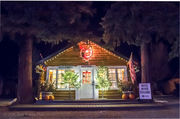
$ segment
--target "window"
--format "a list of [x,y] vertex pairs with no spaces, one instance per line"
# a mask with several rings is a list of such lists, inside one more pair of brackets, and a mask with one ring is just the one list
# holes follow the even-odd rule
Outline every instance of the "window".
[[116,68],[110,68],[108,69],[109,75],[109,80],[110,80],[112,84],[110,88],[111,89],[117,89],[118,88],[117,83],[118,81],[122,81],[126,79],[125,76],[125,69],[123,68],[118,68],[114,67]]
[[112,84],[110,88],[113,89],[117,88],[116,74],[116,69],[111,69],[107,70],[109,71],[109,80],[110,80]]
[[57,88],[66,88],[66,86],[61,84],[63,82],[63,78],[62,75],[64,72],[64,70],[60,69],[58,71],[57,84]]
[[56,70],[54,69],[50,69],[49,72],[49,81],[48,79],[49,82],[54,84],[55,87],[56,85]]
[[125,80],[125,70],[123,69],[117,69],[118,81],[122,81]]
[[[68,84],[61,84],[64,80],[62,76],[62,74],[66,71],[63,69],[58,69],[57,82],[57,88],[60,89],[64,89],[68,88]],[[70,70],[73,72],[74,72],[74,70]]]

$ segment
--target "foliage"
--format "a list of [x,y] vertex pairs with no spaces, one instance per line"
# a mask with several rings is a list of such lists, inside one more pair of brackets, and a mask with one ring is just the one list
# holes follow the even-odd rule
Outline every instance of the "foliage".
[[133,85],[131,81],[119,81],[118,85],[120,89],[120,91],[132,91],[133,89]]
[[130,80],[126,81],[119,81],[118,84],[119,90],[122,95],[122,92],[126,91],[124,92],[129,91],[134,91],[132,92],[136,95],[138,95],[139,91],[138,93],[138,85],[136,81],[135,81],[134,85]]
[[80,88],[81,84],[81,82],[77,80],[79,76],[78,74],[73,72],[74,71],[69,70],[65,70],[65,73],[62,74],[63,80],[62,84],[61,82],[62,85],[67,84],[69,88],[73,87],[72,88],[74,87],[77,88]]
[[179,39],[176,39],[172,44],[171,48],[171,52],[169,54],[169,59],[167,60],[170,60],[176,57],[179,57],[179,47],[180,47],[179,43]]
[[54,83],[49,83],[48,88],[48,92],[54,92],[55,90]]
[[136,3],[118,2],[119,3],[114,3],[108,11],[102,20],[101,24],[105,31],[104,30],[103,38],[107,44],[112,44],[111,48],[112,47],[116,44],[120,44],[120,42],[126,42],[129,44],[133,44],[139,46],[143,43],[149,43],[154,41],[163,40],[167,41],[171,44],[173,45],[170,54],[171,57],[176,57],[178,53],[178,49],[179,47],[178,43],[174,44],[179,38],[179,7],[178,3],[156,3],[150,2],[152,3],[146,3],[142,2]]
[[45,92],[54,92],[55,90],[54,83],[50,83],[46,81],[44,83],[43,81],[40,85],[40,91]]
[[62,74],[63,80],[64,81],[60,84],[65,85],[67,84],[69,89],[69,99],[71,99],[71,95],[70,88],[77,88],[77,89],[81,87],[81,82],[77,80],[79,76],[76,72],[75,74],[72,70],[64,70],[66,71]]
[[97,72],[97,76],[96,80],[97,80],[96,88],[99,89],[104,90],[108,90],[110,88],[111,84],[110,80],[109,82],[108,73],[108,68],[104,66],[99,66]]
[[[47,43],[57,44],[63,40],[71,40],[71,42],[77,42],[82,39],[87,38],[93,38],[92,31],[88,29],[89,23],[89,19],[94,15],[94,9],[91,8],[91,2],[52,2],[50,5],[49,2],[10,2],[3,1],[1,4],[1,30],[0,35],[1,36],[7,33],[14,40],[19,44],[20,48],[19,55],[19,59],[24,59],[21,61],[19,61],[19,66],[18,70],[22,73],[19,75],[18,82],[18,96],[17,96],[19,101],[22,102],[24,101],[28,103],[32,101],[31,91],[32,85],[26,81],[32,82],[32,76],[30,75],[32,71],[31,66],[32,59],[32,55],[33,41],[40,42],[38,41],[43,41]],[[27,88],[24,86],[29,86],[27,90],[22,91],[22,89]],[[25,79],[23,79],[27,73],[29,76]],[[24,97],[27,92],[30,94],[28,96]],[[24,60],[28,56],[28,62]],[[1,43],[2,37],[0,37],[0,41]],[[22,69],[26,66],[25,70]]]
[[[167,2],[165,3],[156,3],[152,2],[150,3],[138,2],[140,3],[134,2],[130,3],[124,2],[119,2],[117,3],[113,3],[102,20],[101,24],[105,31],[104,32],[103,37],[104,41],[108,44],[112,44],[111,48],[112,47],[114,47],[117,43],[118,45],[122,42],[126,42],[133,45],[140,46],[141,48],[141,67],[142,65],[141,70],[142,75],[141,80],[144,82],[149,82],[150,80],[150,72],[149,70],[151,66],[149,66],[150,62],[149,61],[150,57],[149,56],[155,52],[150,51],[150,45],[153,45],[153,43],[157,43],[160,41],[162,41],[168,44],[171,44],[172,48],[169,53],[169,59],[179,56],[178,55],[179,44],[177,42],[179,39],[179,7],[178,3]],[[162,62],[162,60],[159,61]]]
[[92,3],[90,2],[51,2],[50,6],[48,2],[27,2],[29,3],[23,2],[8,2],[3,1],[1,4],[2,11],[1,12],[1,23],[2,33],[8,32],[12,35],[16,35],[18,33],[22,35],[34,36],[33,37],[33,39],[38,42],[40,41],[44,41],[50,43],[57,44],[63,40],[65,39],[70,40],[71,38],[73,42],[84,38],[89,38],[93,37],[92,32],[92,31],[87,28],[90,24],[89,23],[89,19],[94,15],[95,11],[96,10],[91,7]]
[[36,73],[40,74],[45,71],[43,67],[43,65],[37,65],[35,69],[36,71]]
[[[145,4],[147,3],[132,3],[131,4],[127,3],[114,3],[111,7],[107,12],[101,24],[105,30],[104,35],[104,39],[113,41],[118,40],[118,42],[121,40],[129,43],[130,44],[134,44],[139,45],[143,42],[150,42],[152,33],[157,33],[157,34],[160,38],[161,36],[166,37],[169,42],[173,41],[174,38],[178,38],[178,9],[179,9],[177,4],[171,3],[151,3]],[[121,11],[119,12],[114,12],[116,11]]]

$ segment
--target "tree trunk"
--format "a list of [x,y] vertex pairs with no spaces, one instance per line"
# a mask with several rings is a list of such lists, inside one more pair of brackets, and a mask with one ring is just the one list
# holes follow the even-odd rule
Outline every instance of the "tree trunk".
[[3,93],[3,78],[2,80],[0,76],[0,97]]
[[146,83],[150,81],[149,78],[149,55],[148,48],[148,44],[144,43],[141,45],[141,81],[142,83]]
[[19,103],[32,103],[33,101],[33,97],[32,80],[32,39],[28,38],[29,39],[23,39],[20,50],[19,55],[19,59],[18,76],[18,89],[17,98]]

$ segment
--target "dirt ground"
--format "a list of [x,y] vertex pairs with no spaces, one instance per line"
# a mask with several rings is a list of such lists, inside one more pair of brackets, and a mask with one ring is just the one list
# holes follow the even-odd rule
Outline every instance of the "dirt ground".
[[86,119],[103,118],[101,119],[108,118],[149,118],[169,118],[167,119],[176,118],[180,118],[179,111],[179,100],[177,99],[175,100],[171,100],[171,105],[165,108],[151,109],[152,108],[147,109],[143,109],[125,110],[115,110],[117,111],[108,110],[100,111],[102,110],[96,111],[9,111],[7,107],[0,107],[0,119],[60,119],[64,118],[65,119],[69,118],[76,119]]
[[116,111],[10,111],[6,108],[1,108],[0,111],[0,119],[54,119],[69,118],[73,118],[73,119],[77,118],[77,119],[81,118],[85,119],[83,118],[179,118],[179,106],[175,106],[165,109],[160,109],[156,110],[152,109],[140,110],[122,111],[124,110]]

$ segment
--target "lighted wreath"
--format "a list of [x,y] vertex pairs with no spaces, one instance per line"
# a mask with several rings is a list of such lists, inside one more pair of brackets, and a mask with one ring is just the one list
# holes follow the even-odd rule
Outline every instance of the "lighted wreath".
[[88,60],[92,57],[93,53],[93,50],[91,46],[89,45],[79,45],[80,51],[80,56],[86,61],[90,61]]

